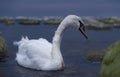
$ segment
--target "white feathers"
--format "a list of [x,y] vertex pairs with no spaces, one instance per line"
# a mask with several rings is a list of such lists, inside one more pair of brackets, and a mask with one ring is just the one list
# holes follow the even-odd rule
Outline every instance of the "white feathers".
[[27,36],[25,37],[22,36],[21,41],[18,42],[16,41],[13,42],[14,45],[21,45],[19,44],[24,43],[29,40]]
[[34,69],[41,70],[44,65],[46,65],[47,61],[48,63],[51,58],[51,43],[50,43],[45,39],[41,38],[37,40],[31,39],[33,40],[29,40],[26,36],[25,39],[23,36],[22,39],[20,41],[16,42],[13,43],[16,45],[18,45],[18,53],[16,55],[16,59],[19,65],[21,65],[28,68],[32,68]]

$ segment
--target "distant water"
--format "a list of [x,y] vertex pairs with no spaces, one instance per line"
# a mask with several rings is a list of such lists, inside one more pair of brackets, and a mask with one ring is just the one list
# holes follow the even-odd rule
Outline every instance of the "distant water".
[[85,59],[84,55],[92,49],[97,48],[105,48],[107,47],[116,41],[120,39],[119,33],[120,35],[120,30],[117,29],[108,31],[98,31],[88,30],[87,33],[89,38],[90,39],[86,40],[79,31],[72,30],[67,30],[64,35],[62,42],[61,49],[62,53],[65,63],[65,70],[63,71],[53,71],[49,72],[41,71],[37,71],[28,69],[18,66],[15,60],[15,58],[17,51],[18,50],[16,46],[13,45],[13,41],[16,41],[21,39],[21,36],[27,36],[31,39],[37,39],[41,37],[48,39],[50,41],[51,41],[53,36],[56,29],[56,27],[48,25],[44,25],[42,24],[38,26],[23,26],[18,24],[11,26],[7,26],[3,24],[0,24],[0,33],[1,31],[6,41],[8,48],[8,54],[9,56],[6,62],[0,62],[0,77],[99,77],[99,74],[101,63],[92,63]]
[[39,17],[46,16],[65,16],[69,14],[75,14],[81,16],[93,16],[97,17],[102,16],[102,17],[115,16],[119,16],[120,18],[120,1],[118,0],[0,0],[0,16],[9,16],[13,17],[20,16],[35,16]]

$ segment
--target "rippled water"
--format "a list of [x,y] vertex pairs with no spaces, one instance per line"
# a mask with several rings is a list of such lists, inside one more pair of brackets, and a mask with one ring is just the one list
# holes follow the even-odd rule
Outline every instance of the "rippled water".
[[0,77],[38,77],[98,77],[99,75],[99,74],[101,63],[92,63],[90,62],[84,57],[85,53],[89,52],[91,49],[98,48],[105,48],[109,46],[111,44],[120,39],[119,33],[120,35],[120,30],[118,29],[106,31],[97,31],[89,30],[87,31],[89,39],[87,40],[83,37],[79,31],[72,30],[68,30],[66,31],[62,41],[61,49],[62,53],[65,63],[65,70],[63,71],[37,71],[29,69],[28,69],[18,66],[15,60],[15,55],[17,51],[17,47],[13,45],[13,41],[22,39],[21,38],[21,36],[27,36],[31,39],[36,39],[42,37],[47,39],[50,41],[51,41],[53,36],[56,29],[56,27],[51,26],[47,25],[31,26],[23,26],[18,24],[11,26],[7,26],[3,24],[1,24],[0,27],[0,33],[1,31],[6,41],[8,48],[8,53],[9,57],[7,58],[6,62],[0,62]]

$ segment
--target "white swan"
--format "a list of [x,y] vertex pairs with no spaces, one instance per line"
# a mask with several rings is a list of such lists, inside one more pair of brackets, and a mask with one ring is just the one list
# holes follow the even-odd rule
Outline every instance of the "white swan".
[[56,31],[54,36],[53,39],[52,43],[48,42],[46,39],[42,38],[36,40],[34,39],[30,40],[26,37],[27,38],[23,38],[18,42],[14,42],[15,45],[18,45],[18,53],[16,55],[16,60],[18,64],[24,67],[38,70],[63,70],[64,66],[64,62],[60,51],[60,45],[63,34],[65,30],[69,27],[74,27],[80,30],[83,35],[87,38],[85,31],[84,24],[80,17],[79,17],[75,15],[68,15],[61,23]]

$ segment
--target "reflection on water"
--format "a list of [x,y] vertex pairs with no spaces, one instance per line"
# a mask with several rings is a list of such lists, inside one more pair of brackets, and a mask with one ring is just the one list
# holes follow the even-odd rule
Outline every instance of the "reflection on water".
[[25,26],[17,25],[11,26],[9,27],[2,24],[0,27],[0,32],[2,32],[8,46],[8,53],[9,57],[6,62],[1,62],[0,65],[0,77],[28,77],[26,76],[33,77],[98,77],[99,75],[100,67],[101,63],[92,63],[86,60],[84,56],[89,50],[96,48],[103,48],[107,47],[111,44],[120,39],[120,35],[119,37],[118,35],[120,32],[118,29],[107,31],[96,31],[88,30],[87,32],[89,39],[87,40],[83,37],[79,31],[69,30],[66,31],[64,37],[62,41],[61,49],[62,53],[65,63],[65,70],[63,71],[37,71],[29,69],[28,69],[18,66],[15,60],[15,55],[17,51],[17,47],[12,44],[14,40],[20,40],[21,36],[26,36],[26,35],[31,39],[36,39],[42,37],[47,39],[50,41],[52,40],[52,36],[53,36],[56,29],[56,27],[46,26],[47,25],[33,26]]

